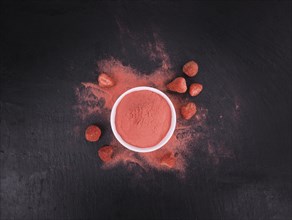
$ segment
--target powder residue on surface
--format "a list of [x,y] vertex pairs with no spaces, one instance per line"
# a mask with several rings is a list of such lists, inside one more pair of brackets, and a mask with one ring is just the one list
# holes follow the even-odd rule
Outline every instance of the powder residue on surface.
[[[166,85],[178,75],[172,71],[169,57],[165,50],[163,43],[157,39],[154,43],[149,44],[150,46],[147,51],[149,52],[149,59],[160,60],[162,65],[150,74],[143,74],[130,66],[123,65],[121,61],[113,58],[105,59],[97,61],[97,73],[105,72],[115,80],[115,86],[108,88],[101,88],[95,80],[96,76],[92,80],[92,82],[83,82],[80,87],[76,88],[77,103],[75,107],[76,114],[83,122],[93,115],[104,118],[110,128],[110,112],[115,101],[120,95],[129,89],[139,86],[150,86],[158,89],[166,93],[171,100],[175,108],[177,116],[177,124],[176,129],[172,137],[167,144],[157,151],[146,153],[139,153],[131,151],[122,146],[114,137],[112,133],[109,134],[111,140],[108,144],[113,146],[113,154],[112,159],[108,162],[103,164],[103,169],[109,169],[121,165],[128,167],[133,165],[138,166],[145,171],[153,169],[164,171],[176,171],[184,176],[185,172],[189,165],[190,158],[194,158],[198,150],[206,153],[210,159],[212,163],[216,164],[225,158],[233,158],[232,150],[222,144],[218,146],[211,141],[216,129],[207,124],[208,110],[202,106],[197,105],[197,113],[191,120],[184,120],[180,114],[180,107],[185,104],[195,99],[189,97],[188,94],[176,94],[167,91]],[[111,132],[109,128],[107,132]]]
[[117,107],[116,111],[115,122],[117,131],[125,142],[134,146],[144,148],[148,147],[152,147],[158,144],[166,135],[170,128],[171,120],[171,111],[169,106],[166,100],[161,96],[151,91],[137,91],[129,94],[124,97],[121,101]]

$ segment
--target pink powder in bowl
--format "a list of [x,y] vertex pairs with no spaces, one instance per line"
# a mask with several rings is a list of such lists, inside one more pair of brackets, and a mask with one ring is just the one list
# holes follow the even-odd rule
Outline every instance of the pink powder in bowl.
[[175,128],[176,119],[175,112],[173,105],[167,96],[159,90],[149,87],[137,87],[132,89],[131,89],[121,95],[114,105],[111,116],[111,123],[114,134],[120,143],[131,150],[141,152],[149,152],[158,149],[164,145],[171,137]]

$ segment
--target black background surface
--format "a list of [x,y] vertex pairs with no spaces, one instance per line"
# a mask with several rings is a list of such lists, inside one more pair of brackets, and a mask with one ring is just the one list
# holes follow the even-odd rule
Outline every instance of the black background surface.
[[[1,197],[0,219],[7,219],[162,219],[225,219],[229,220],[252,219],[291,219],[291,68],[291,1],[256,2],[228,2],[140,1],[136,3],[125,1],[94,2],[90,1],[33,1],[29,4],[22,1],[7,1],[1,5],[1,150]],[[153,40],[153,32],[157,33],[164,43],[174,69],[178,71],[186,60],[195,59],[200,63],[200,73],[197,79],[204,84],[205,89],[201,96],[196,99],[198,104],[208,107],[210,118],[209,123],[214,127],[223,127],[222,134],[218,134],[218,141],[229,144],[235,154],[235,159],[227,160],[217,166],[207,163],[204,154],[198,153],[191,161],[184,179],[178,178],[176,174],[152,171],[137,177],[122,166],[109,170],[100,169],[101,164],[96,155],[97,148],[108,141],[105,136],[98,145],[87,143],[82,136],[72,132],[77,120],[72,107],[76,102],[73,89],[83,81],[94,81],[96,77],[96,60],[113,56],[145,73],[153,71],[160,63],[150,61],[139,52],[139,44]],[[134,33],[136,41],[129,37],[121,37],[117,22],[121,23]],[[235,121],[228,115],[237,103],[240,107],[240,120]],[[99,122],[97,117],[81,123],[81,132],[88,123]],[[223,125],[217,120],[219,114],[227,115]]]

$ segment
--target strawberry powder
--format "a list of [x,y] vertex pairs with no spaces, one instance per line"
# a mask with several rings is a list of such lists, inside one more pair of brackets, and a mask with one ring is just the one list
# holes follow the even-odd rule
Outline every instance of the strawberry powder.
[[171,122],[171,111],[169,106],[166,100],[161,96],[151,91],[139,91],[133,92],[125,96],[121,101],[117,107],[116,111],[115,122],[117,131],[124,141],[134,146],[142,148],[152,147],[158,144],[166,135],[170,128]]

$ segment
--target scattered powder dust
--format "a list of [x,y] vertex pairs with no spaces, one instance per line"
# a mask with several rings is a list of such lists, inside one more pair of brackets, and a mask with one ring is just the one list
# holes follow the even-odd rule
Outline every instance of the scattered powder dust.
[[[115,86],[110,88],[102,88],[98,86],[97,79],[93,82],[82,82],[80,86],[75,91],[77,102],[75,109],[77,116],[83,121],[90,116],[94,114],[107,120],[109,128],[110,126],[110,112],[113,105],[117,98],[123,93],[129,89],[139,86],[148,86],[156,88],[166,93],[173,103],[176,110],[177,118],[177,123],[175,132],[169,142],[160,149],[153,152],[143,153],[132,152],[121,145],[114,137],[113,133],[110,134],[111,141],[107,145],[113,146],[114,151],[112,160],[102,165],[103,169],[109,169],[123,164],[126,168],[130,164],[135,164],[140,167],[145,171],[153,169],[164,171],[175,171],[184,176],[189,160],[197,149],[197,143],[202,139],[207,139],[214,128],[209,128],[206,122],[208,115],[208,109],[201,106],[197,106],[197,112],[195,116],[189,120],[184,120],[180,114],[180,107],[190,101],[190,97],[187,93],[183,94],[177,94],[167,91],[166,84],[177,76],[171,69],[170,60],[165,52],[163,43],[157,39],[154,44],[150,44],[149,53],[150,58],[155,60],[159,58],[162,62],[160,67],[151,73],[146,75],[131,67],[123,65],[121,61],[111,58],[97,61],[97,73],[104,72],[113,78],[115,82]],[[233,157],[233,153],[223,147],[215,148],[211,142],[205,146],[206,150],[215,165],[219,162],[221,157]],[[171,157],[175,159],[175,163],[170,164],[167,167],[161,160],[166,157]]]
[[117,131],[124,141],[134,146],[143,148],[152,147],[158,144],[166,135],[170,128],[171,122],[171,112],[170,107],[166,100],[161,96],[151,91],[137,91],[126,95],[121,101],[117,107],[116,111],[115,122]]

